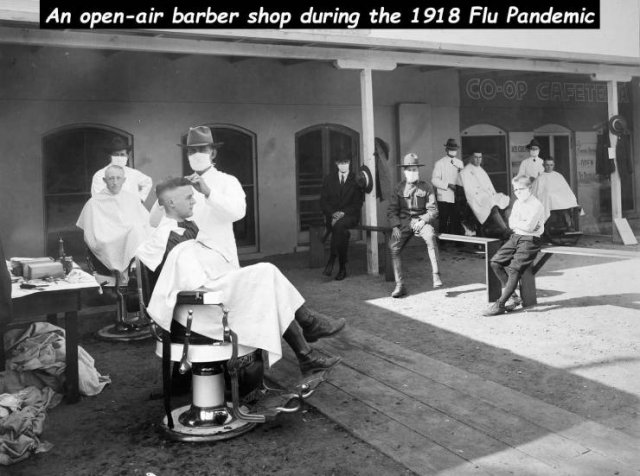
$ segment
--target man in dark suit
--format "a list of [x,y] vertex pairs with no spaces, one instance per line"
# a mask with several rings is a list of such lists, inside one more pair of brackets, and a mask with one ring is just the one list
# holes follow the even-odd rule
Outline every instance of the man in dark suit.
[[349,229],[358,224],[364,199],[363,191],[356,182],[354,172],[350,171],[350,159],[341,156],[336,159],[337,169],[324,178],[320,202],[322,211],[325,216],[326,230],[332,232],[329,260],[324,270],[323,274],[331,277],[336,256],[339,262],[339,271],[334,279],[339,280],[346,278],[346,271],[347,253],[350,235]]

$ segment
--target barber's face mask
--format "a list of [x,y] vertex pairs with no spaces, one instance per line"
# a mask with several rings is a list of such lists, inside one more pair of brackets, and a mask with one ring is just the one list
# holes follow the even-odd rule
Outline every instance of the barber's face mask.
[[527,200],[530,196],[531,192],[530,188],[523,188],[521,189],[516,189],[515,188],[514,193],[519,200],[523,200],[523,201]]
[[349,163],[338,163],[337,166],[340,173],[348,173],[349,171]]
[[532,149],[534,148],[530,149],[530,156],[536,158],[539,156],[539,149]]
[[203,171],[212,165],[211,160],[211,154],[204,152],[198,152],[192,154],[188,156],[189,164],[193,171],[198,172]]
[[414,183],[418,181],[419,179],[419,172],[417,171],[411,171],[405,170],[404,172],[406,180],[409,183]]
[[457,150],[447,150],[447,155],[452,158],[457,156]]
[[121,167],[127,166],[126,165],[128,161],[128,156],[111,156],[111,164]]

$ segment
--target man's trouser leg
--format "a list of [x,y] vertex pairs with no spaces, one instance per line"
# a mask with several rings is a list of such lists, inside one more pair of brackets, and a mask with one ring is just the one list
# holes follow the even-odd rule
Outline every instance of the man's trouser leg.
[[507,241],[503,245],[494,255],[491,259],[490,264],[492,269],[501,283],[503,291],[506,287],[508,282],[509,276],[505,270],[505,268],[512,260],[516,252],[516,248],[517,240],[515,235],[511,235]]
[[303,305],[295,312],[295,319],[303,329],[303,334],[307,342],[314,342],[321,338],[333,335],[340,331],[345,326],[346,322],[345,318],[330,319],[320,314],[311,312],[307,307]]
[[421,238],[425,241],[431,266],[432,272],[434,274],[439,274],[439,251],[435,230],[433,226],[429,224],[425,224],[419,234]]
[[357,220],[353,217],[345,215],[345,216],[335,222],[332,228],[333,232],[331,244],[331,253],[337,255],[339,263],[341,269],[344,269],[347,261],[347,255],[350,236],[349,228],[353,227],[357,224]]
[[453,233],[451,226],[451,219],[454,209],[455,204],[453,203],[438,201],[437,203],[438,207],[439,219],[439,231],[442,233]]
[[400,228],[401,232],[401,236],[396,240],[392,235],[389,242],[389,247],[391,256],[394,275],[396,286],[400,286],[404,285],[401,259],[400,255],[404,247],[413,235],[413,232]]
[[[512,243],[514,249],[512,258],[503,271],[508,277],[506,281],[503,285],[503,290],[498,302],[503,306],[516,289],[520,278],[527,267],[532,264],[540,249],[541,239],[537,237],[529,236],[513,235],[506,243]],[[491,266],[495,271],[493,258]],[[503,281],[499,274],[499,280]],[[501,251],[499,250],[494,257]]]
[[338,357],[325,357],[317,351],[311,348],[305,339],[301,328],[295,320],[293,320],[283,335],[284,339],[294,352],[298,360],[301,371],[305,375],[329,369],[342,360]]

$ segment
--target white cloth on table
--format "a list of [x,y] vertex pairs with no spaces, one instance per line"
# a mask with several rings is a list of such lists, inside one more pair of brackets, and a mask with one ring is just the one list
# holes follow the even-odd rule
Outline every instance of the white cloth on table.
[[518,199],[514,202],[509,220],[509,226],[516,234],[523,235],[540,237],[544,232],[544,223],[546,219],[544,215],[544,208],[540,201],[535,196],[531,195],[525,200]]
[[84,241],[95,255],[107,268],[121,272],[127,270],[138,246],[144,241],[151,231],[148,222],[148,212],[136,196],[124,190],[115,195],[107,191],[102,191],[90,199],[85,205],[78,219],[76,225],[84,231]]
[[497,193],[493,184],[486,171],[480,166],[476,166],[472,164],[467,164],[460,173],[460,177],[467,201],[473,212],[480,224],[484,224],[490,214],[493,207],[497,206],[501,209],[505,209],[509,204],[509,197],[502,193]]
[[[269,363],[273,364],[282,357],[281,336],[293,320],[295,312],[304,303],[304,299],[296,289],[276,267],[268,263],[261,263],[239,269],[233,262],[229,262],[218,249],[208,247],[199,241],[189,240],[177,245],[168,255],[154,289],[148,308],[149,314],[158,325],[166,330],[170,329],[174,306],[179,292],[200,289],[215,292],[229,312],[228,325],[238,336],[239,344],[268,351]],[[192,331],[219,340],[223,338],[220,313],[214,312],[211,319],[193,319]],[[186,316],[175,316],[179,323],[186,325]]]
[[576,197],[571,188],[565,179],[560,173],[553,171],[548,173],[542,173],[533,184],[532,188],[532,192],[541,202],[545,210],[545,218],[549,218],[551,210],[561,210],[573,208],[578,206]]
[[452,203],[455,203],[455,192],[448,187],[449,184],[457,185],[461,185],[459,173],[463,168],[463,163],[460,159],[447,156],[445,156],[435,163],[432,175],[432,183],[436,190],[437,201]]
[[[233,228],[233,223],[243,218],[246,213],[246,196],[238,179],[231,175],[219,171],[212,167],[201,176],[211,190],[209,198],[194,190],[194,197],[196,201],[194,208],[193,219],[201,231],[205,232],[210,239],[234,262],[239,265],[237,250]],[[156,201],[150,213],[154,220],[151,225],[155,225],[162,209]]]
[[528,157],[521,162],[519,168],[518,172],[518,176],[523,176],[532,177],[536,179],[543,173],[544,169],[543,164],[543,159],[539,158]]
[[[124,165],[124,175],[126,179],[123,184],[123,190],[138,196],[140,201],[145,201],[151,190],[153,182],[151,178],[140,171]],[[94,173],[92,180],[91,195],[94,196],[107,189],[104,179],[106,169],[113,164],[110,164]]]

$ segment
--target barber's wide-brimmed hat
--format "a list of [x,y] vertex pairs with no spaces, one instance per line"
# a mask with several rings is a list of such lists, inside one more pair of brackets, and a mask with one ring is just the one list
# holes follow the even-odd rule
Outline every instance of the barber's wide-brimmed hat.
[[539,142],[538,142],[535,138],[531,140],[529,144],[526,145],[526,149],[531,149],[532,147],[536,147],[540,149],[542,148]]
[[363,189],[364,193],[370,193],[373,189],[373,179],[372,174],[370,170],[366,165],[362,165],[356,173],[355,180],[358,186]]
[[425,165],[420,163],[419,164],[419,159],[417,155],[414,153],[409,153],[404,156],[402,163],[397,166],[400,167],[409,167],[414,166],[421,167]]
[[132,147],[124,138],[117,136],[112,138],[109,144],[103,149],[108,152],[113,152],[117,151],[124,150],[130,151]]
[[455,139],[451,138],[450,137],[445,145],[444,143],[445,148],[448,149],[453,150],[457,150],[459,147]]
[[214,141],[210,128],[206,126],[199,126],[190,128],[187,137],[186,144],[177,144],[178,146],[183,148],[210,145],[217,147],[223,145],[223,142],[218,142]]

